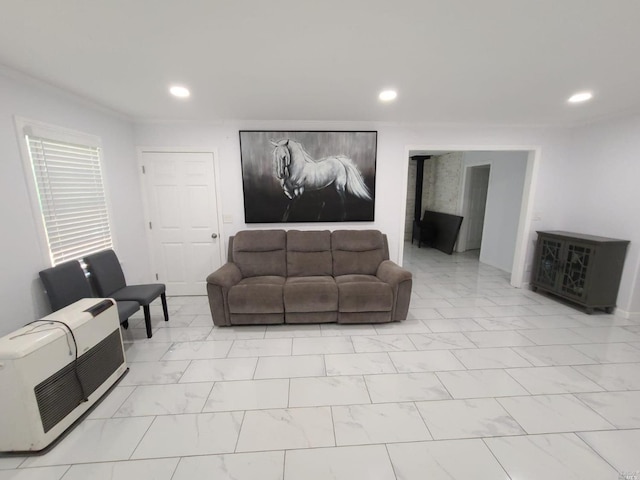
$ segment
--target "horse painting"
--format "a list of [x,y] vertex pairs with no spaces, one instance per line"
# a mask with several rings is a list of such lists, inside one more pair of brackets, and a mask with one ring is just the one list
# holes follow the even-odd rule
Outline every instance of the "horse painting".
[[307,191],[315,191],[324,189],[331,186],[335,189],[339,197],[342,221],[346,218],[345,200],[347,193],[362,200],[372,201],[372,195],[364,180],[362,173],[351,159],[343,155],[334,155],[315,160],[307,153],[299,142],[289,139],[284,139],[279,141],[270,141],[274,147],[273,154],[273,161],[274,175],[279,181],[284,194],[290,200],[282,218],[283,223],[287,221],[290,213],[298,199]]

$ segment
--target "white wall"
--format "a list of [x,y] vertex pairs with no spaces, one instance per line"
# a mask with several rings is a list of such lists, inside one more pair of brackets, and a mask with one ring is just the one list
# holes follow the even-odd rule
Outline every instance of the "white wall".
[[[640,190],[637,186],[638,164],[633,161],[640,153],[640,138],[637,134],[640,117],[623,121],[604,124],[598,127],[578,129],[472,126],[415,126],[349,122],[229,122],[189,124],[136,124],[135,129],[136,142],[139,146],[216,148],[219,154],[223,213],[233,217],[232,223],[223,225],[225,238],[244,228],[271,228],[275,225],[245,225],[243,218],[242,182],[238,134],[239,129],[298,130],[378,130],[378,147],[375,221],[370,223],[295,225],[295,228],[377,228],[389,235],[390,255],[393,260],[400,261],[404,234],[408,161],[409,150],[507,150],[518,151],[539,149],[540,158],[536,168],[532,204],[527,214],[529,221],[526,227],[526,283],[530,274],[536,235],[535,230],[574,230],[626,238],[632,241],[618,301],[621,310],[630,312],[633,295],[635,312],[639,310],[634,292],[640,255],[636,245],[640,245],[640,228],[632,212],[640,202]],[[587,140],[595,131],[605,144],[598,160],[585,160],[585,155],[576,145],[584,141],[593,146],[589,154],[593,158],[596,140]],[[598,204],[585,209],[582,203],[591,196],[587,204]]]
[[50,312],[37,272],[49,266],[43,257],[26,185],[14,119],[15,115],[72,129],[99,136],[102,140],[106,181],[111,207],[114,240],[128,280],[134,282],[149,279],[149,266],[145,246],[141,201],[131,123],[112,113],[99,109],[80,99],[3,68],[0,71],[0,160],[2,167],[0,178],[0,216],[2,264],[2,275],[0,279],[0,304],[2,308],[0,319],[0,336]]
[[[548,128],[473,126],[442,126],[402,125],[350,122],[244,122],[136,124],[132,135],[130,122],[108,112],[99,110],[75,97],[3,69],[0,73],[0,161],[3,167],[0,180],[3,268],[0,290],[3,312],[0,322],[0,335],[44,314],[47,308],[36,273],[44,267],[26,188],[13,119],[17,115],[97,135],[103,141],[107,186],[111,199],[115,240],[129,282],[148,281],[150,276],[136,158],[134,146],[194,147],[205,150],[216,148],[219,155],[223,213],[232,217],[231,223],[223,224],[225,238],[244,228],[242,186],[238,129],[293,129],[378,130],[378,148],[375,222],[322,225],[322,228],[377,228],[389,235],[391,258],[397,261],[401,259],[409,150],[496,150],[500,147],[515,150],[539,149],[541,155],[537,167],[533,204],[527,216],[538,219],[527,225],[527,265],[530,270],[536,230],[557,229],[574,230],[629,239],[631,243],[618,302],[622,310],[640,312],[640,301],[637,290],[640,261],[640,225],[636,220],[640,195],[637,157],[640,152],[640,116],[572,130]],[[318,224],[296,225],[297,228],[319,228]],[[251,229],[274,225],[251,225]]]
[[571,133],[570,153],[565,161],[555,167],[555,176],[561,184],[558,189],[558,203],[559,223],[567,230],[596,235],[630,240],[620,289],[618,306],[640,319],[640,115],[578,128]]
[[[233,222],[223,225],[225,240],[239,230],[247,228],[273,228],[274,225],[245,225],[244,220],[240,154],[239,150],[238,129],[290,130],[378,130],[378,149],[376,183],[375,222],[340,224],[295,224],[294,228],[308,229],[327,228],[377,228],[389,235],[390,255],[393,260],[400,261],[404,232],[408,170],[408,150],[457,150],[476,149],[491,150],[501,146],[511,147],[516,146],[513,150],[525,150],[541,147],[544,154],[540,163],[538,187],[535,193],[535,210],[541,219],[535,227],[559,228],[558,221],[559,214],[554,197],[557,190],[553,164],[564,161],[566,130],[507,127],[409,126],[351,122],[228,122],[190,124],[186,123],[141,123],[134,126],[137,146],[214,149],[218,152],[221,179],[221,193],[223,214],[232,216]],[[528,265],[532,256],[534,235],[528,233]]]
[[526,170],[528,152],[510,152],[465,152],[464,157],[464,168],[476,165],[490,165],[490,173],[480,256],[480,261],[511,273],[513,264]]

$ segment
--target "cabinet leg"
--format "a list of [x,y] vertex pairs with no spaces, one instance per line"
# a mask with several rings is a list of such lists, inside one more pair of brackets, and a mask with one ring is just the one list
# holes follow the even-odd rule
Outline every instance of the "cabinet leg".
[[614,310],[614,307],[605,307],[604,309],[606,314],[612,314]]
[[586,313],[590,315],[594,312],[594,308],[593,308],[590,307],[585,309],[585,313]]

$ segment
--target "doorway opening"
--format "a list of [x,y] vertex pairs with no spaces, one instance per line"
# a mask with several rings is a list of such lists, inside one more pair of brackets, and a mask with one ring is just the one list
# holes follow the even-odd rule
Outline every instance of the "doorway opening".
[[[464,217],[455,249],[456,253],[479,249],[478,254],[480,262],[497,268],[511,274],[510,285],[520,287],[526,282],[527,268],[526,264],[535,173],[540,153],[539,149],[530,147],[486,147],[452,151],[446,148],[407,147],[407,199],[403,231],[405,241],[411,241],[408,227],[418,214],[416,205],[421,204],[422,211],[429,210]],[[415,199],[417,163],[412,157],[423,158],[427,156],[424,167],[423,190],[420,200]],[[403,258],[405,242],[401,242],[399,258]]]

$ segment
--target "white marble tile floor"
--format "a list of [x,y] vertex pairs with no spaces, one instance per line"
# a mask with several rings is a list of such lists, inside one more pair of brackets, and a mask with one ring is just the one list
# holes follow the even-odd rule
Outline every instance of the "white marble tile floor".
[[254,480],[465,480],[473,478],[497,480],[612,479],[640,471],[640,320],[596,312],[591,315],[547,295],[509,286],[509,274],[478,262],[477,253],[448,255],[406,243],[404,265],[414,273],[412,300],[407,320],[402,323],[350,325],[326,324],[229,327],[213,327],[206,297],[169,297],[170,321],[165,323],[158,301],[151,306],[154,336],[147,340],[141,311],[135,315],[123,336],[130,373],[66,438],[48,453],[38,456],[0,456],[0,480],[75,480],[79,479],[196,480],[205,478]]

